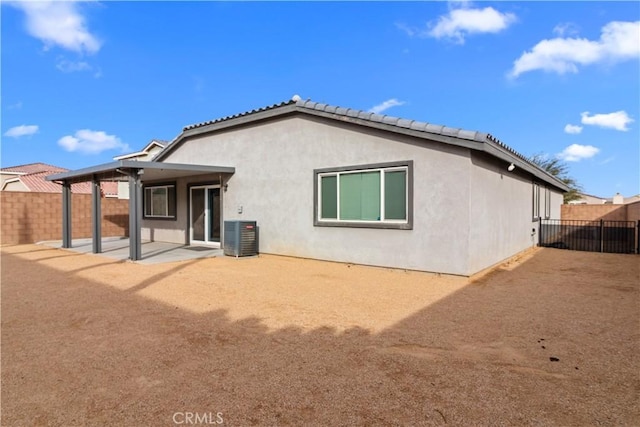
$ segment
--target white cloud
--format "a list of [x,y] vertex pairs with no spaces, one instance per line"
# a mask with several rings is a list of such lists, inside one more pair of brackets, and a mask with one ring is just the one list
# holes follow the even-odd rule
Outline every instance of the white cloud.
[[574,23],[568,22],[566,23],[561,23],[555,26],[553,30],[554,34],[560,37],[564,37],[566,35],[575,35],[579,33],[578,28]]
[[405,104],[405,102],[403,101],[398,101],[397,99],[393,98],[388,100],[387,100],[371,108],[369,111],[370,112],[377,114],[379,114],[395,106],[400,106]]
[[61,57],[56,64],[56,68],[61,71],[65,73],[77,72],[82,71],[91,71],[92,67],[88,63],[84,61],[70,61]]
[[463,7],[463,8],[451,10],[447,15],[440,16],[437,22],[426,35],[436,38],[449,38],[460,44],[463,44],[467,35],[482,33],[497,33],[509,27],[512,23],[516,22],[516,16],[511,13],[502,13],[490,7],[486,7],[482,9],[475,9]]
[[7,3],[25,12],[26,18],[26,30],[30,35],[39,39],[44,43],[46,48],[57,45],[65,49],[81,53],[95,53],[100,49],[101,43],[87,28],[84,16],[80,13],[78,3],[74,2],[60,1],[15,1]]
[[611,162],[615,160],[615,156],[612,156],[600,162],[600,165],[603,165]]
[[582,126],[567,124],[564,129],[565,133],[572,134],[578,134],[582,132],[583,128]]
[[640,57],[640,21],[632,22],[621,22],[615,21],[607,24],[602,28],[600,39],[594,41],[583,38],[556,38],[541,41],[515,61],[512,69],[509,73],[509,77],[515,78],[526,72],[540,70],[561,74],[578,72],[578,67],[603,62],[617,62]]
[[600,150],[595,147],[590,145],[586,145],[572,144],[564,149],[561,153],[558,154],[558,157],[566,161],[572,162],[576,162],[585,159],[590,158],[597,154]]
[[626,126],[634,121],[624,110],[619,111],[606,114],[596,114],[592,115],[588,112],[581,113],[581,123],[587,125],[593,125],[605,128],[609,128],[621,131],[627,131],[630,129]]
[[22,101],[18,101],[17,103],[8,105],[6,108],[9,110],[17,110],[21,109],[23,105]]
[[412,27],[409,26],[403,23],[395,23],[395,26],[399,29],[404,32],[410,37],[412,37],[416,35],[422,35],[420,30],[416,28]]
[[32,135],[38,132],[39,128],[37,125],[22,125],[11,128],[3,134],[8,137],[19,138],[19,137]]
[[86,154],[96,154],[107,150],[118,149],[124,152],[129,150],[128,145],[124,143],[116,136],[107,134],[103,131],[96,131],[84,129],[76,132],[73,136],[69,135],[63,137],[58,140],[58,144],[67,151],[74,152],[78,152]]

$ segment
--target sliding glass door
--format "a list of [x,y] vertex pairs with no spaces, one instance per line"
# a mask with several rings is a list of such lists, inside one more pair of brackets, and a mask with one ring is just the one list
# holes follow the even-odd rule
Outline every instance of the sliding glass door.
[[219,186],[195,186],[190,188],[190,244],[206,244],[216,246],[220,246],[221,228],[221,209],[220,190]]

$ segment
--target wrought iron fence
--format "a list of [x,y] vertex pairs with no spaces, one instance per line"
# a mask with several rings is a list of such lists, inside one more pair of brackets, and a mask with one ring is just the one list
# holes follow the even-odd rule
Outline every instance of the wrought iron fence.
[[592,221],[568,220],[550,220],[540,220],[539,235],[539,246],[584,251],[615,253],[640,253],[640,221],[606,221],[602,220]]

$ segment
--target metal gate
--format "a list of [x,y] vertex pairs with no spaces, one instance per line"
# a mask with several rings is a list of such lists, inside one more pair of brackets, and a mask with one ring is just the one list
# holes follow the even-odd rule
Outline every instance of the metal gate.
[[640,221],[606,221],[602,220],[592,221],[568,220],[550,220],[540,220],[539,235],[539,246],[573,250],[614,253],[640,253]]

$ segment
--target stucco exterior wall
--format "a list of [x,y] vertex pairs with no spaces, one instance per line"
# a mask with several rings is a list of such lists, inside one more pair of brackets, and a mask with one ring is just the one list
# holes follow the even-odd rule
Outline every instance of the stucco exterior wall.
[[117,184],[118,191],[117,198],[120,199],[129,199],[129,183],[126,181],[119,181]]
[[[378,131],[357,129],[348,124],[328,125],[319,119],[295,116],[195,138],[187,142],[165,158],[165,162],[234,166],[237,172],[228,180],[228,192],[222,192],[224,219],[257,220],[260,231],[260,252],[364,264],[466,275],[469,271],[468,260],[469,201],[470,191],[470,154],[468,149],[427,142],[416,143],[412,138]],[[414,188],[413,230],[324,227],[314,226],[314,169],[399,161],[413,160]],[[154,238],[183,242],[187,235],[186,202],[186,180],[178,182],[178,221],[145,221],[143,226],[153,228]]]
[[[538,224],[533,217],[533,182],[531,177],[516,170],[512,172],[507,171],[508,165],[485,155],[472,153],[471,161],[469,209],[471,217],[469,235],[469,274],[472,274],[502,261],[525,249],[534,246],[538,243]],[[562,195],[559,191],[551,189],[551,218],[559,218],[562,201]],[[544,215],[544,202],[543,191],[541,187],[541,211]]]
[[535,244],[532,217],[532,204],[531,200],[532,188],[531,180],[520,177],[520,173],[507,171],[507,165],[491,161],[474,154],[472,158],[472,168],[470,176],[471,195],[467,202],[470,206],[471,216],[469,235],[469,273],[477,272]]
[[2,188],[4,184],[5,181],[11,179],[18,177],[20,175],[5,173],[0,172],[0,188]]
[[[220,177],[216,175],[198,175],[186,178],[179,178],[175,180],[168,180],[176,183],[176,220],[155,220],[143,219],[142,223],[141,236],[143,239],[184,244],[189,244],[188,198],[189,184],[206,184],[217,185],[220,181]],[[154,181],[143,183],[152,185]],[[167,183],[167,179],[160,182]]]
[[[223,178],[228,191],[221,191],[223,220],[256,220],[260,229],[260,252],[345,262],[465,275],[474,274],[536,244],[538,223],[532,217],[532,177],[520,170],[508,173],[506,164],[488,155],[463,148],[414,139],[406,136],[303,116],[290,116],[191,138],[162,161],[174,163],[205,164],[236,167],[235,175]],[[411,230],[314,226],[314,170],[401,161],[413,161],[413,226]],[[201,176],[176,180],[177,221],[143,221],[143,238],[180,243],[189,243],[188,184],[219,182],[219,177]],[[560,191],[551,189],[551,218],[559,218],[562,195]],[[544,215],[544,201],[540,209]]]
[[6,183],[6,187],[3,183],[4,188],[3,191],[22,192],[29,192],[30,190],[20,181],[12,181],[14,182],[10,182]]
[[550,219],[561,219],[561,209],[564,202],[564,198],[563,193],[558,190],[551,189],[551,212]]

